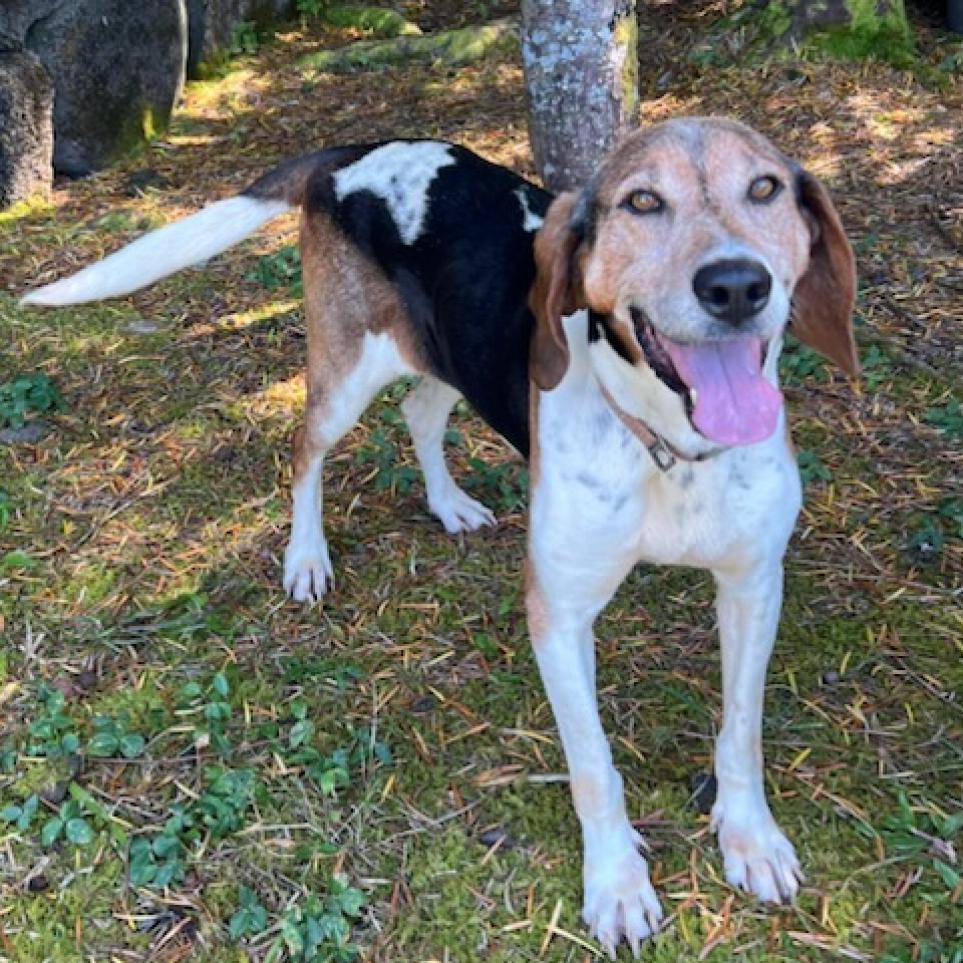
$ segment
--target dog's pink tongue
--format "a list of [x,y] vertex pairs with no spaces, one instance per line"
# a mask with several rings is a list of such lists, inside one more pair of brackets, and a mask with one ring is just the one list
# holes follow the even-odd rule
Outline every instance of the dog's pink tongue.
[[747,445],[767,439],[775,430],[783,396],[763,375],[761,369],[761,340],[753,337],[742,337],[725,341],[685,344],[659,339],[671,358],[680,377],[696,394],[692,422],[703,435],[721,445]]

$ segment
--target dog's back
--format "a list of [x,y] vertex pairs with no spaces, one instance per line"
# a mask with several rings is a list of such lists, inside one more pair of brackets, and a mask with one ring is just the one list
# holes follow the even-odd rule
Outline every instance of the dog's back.
[[380,272],[402,299],[409,329],[429,372],[462,392],[483,417],[525,455],[528,450],[528,356],[533,320],[526,303],[534,277],[533,241],[552,196],[508,170],[484,160],[463,147],[439,141],[419,140],[333,147],[281,163],[236,196],[210,204],[195,215],[155,230],[77,274],[28,293],[23,303],[56,306],[76,304],[126,295],[230,248],[290,208],[302,208],[306,216],[325,216]]
[[[464,148],[435,141],[394,141],[366,149],[363,155],[335,169],[319,164],[305,186],[304,207],[307,216],[324,212],[365,257],[375,264],[402,299],[411,332],[431,373],[459,390],[488,422],[525,455],[528,450],[528,359],[533,319],[526,302],[534,279],[533,239],[552,196],[507,169],[491,164]],[[262,189],[257,183],[246,193],[259,197]],[[274,192],[263,195],[265,201],[274,200]]]

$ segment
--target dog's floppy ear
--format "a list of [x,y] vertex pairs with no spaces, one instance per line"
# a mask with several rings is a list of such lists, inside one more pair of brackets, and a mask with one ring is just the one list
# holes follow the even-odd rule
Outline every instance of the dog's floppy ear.
[[567,192],[558,196],[551,205],[534,241],[536,276],[529,298],[529,304],[535,316],[536,323],[531,346],[530,377],[541,390],[553,390],[562,379],[569,364],[569,350],[562,324],[562,317],[585,305],[575,256],[582,234],[572,223],[577,195]]
[[797,283],[793,297],[793,310],[790,330],[804,343],[834,362],[850,376],[855,377],[859,375],[859,362],[853,329],[853,314],[856,292],[855,257],[838,215],[826,190],[818,179],[800,168],[797,173],[798,200],[812,235],[809,267]]

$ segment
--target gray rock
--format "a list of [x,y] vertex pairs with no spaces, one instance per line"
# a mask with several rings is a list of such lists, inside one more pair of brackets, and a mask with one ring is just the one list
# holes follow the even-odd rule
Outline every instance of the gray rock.
[[56,91],[54,109],[54,165],[57,171],[72,176],[81,176],[106,165],[137,144],[163,130],[183,87],[187,50],[187,18],[184,0],[31,0],[3,0],[12,5],[5,26],[0,23],[0,37],[22,32],[24,45],[39,58],[53,78]]
[[52,180],[53,130],[52,116],[54,93],[51,78],[37,58],[26,52],[0,52],[0,209],[34,194],[49,192]]
[[139,318],[127,323],[124,329],[127,333],[143,335],[147,335],[157,333],[160,329],[160,325],[155,321],[149,319]]
[[10,445],[21,444],[36,444],[48,435],[51,430],[51,425],[41,420],[33,420],[18,428],[9,428],[0,430],[0,444]]
[[296,0],[187,0],[189,30],[188,77],[197,77],[200,64],[229,49],[236,26],[247,20],[264,27],[271,23],[293,16],[296,9]]
[[47,16],[56,4],[57,0],[0,0],[0,51],[20,51],[24,49],[27,32],[34,22]]

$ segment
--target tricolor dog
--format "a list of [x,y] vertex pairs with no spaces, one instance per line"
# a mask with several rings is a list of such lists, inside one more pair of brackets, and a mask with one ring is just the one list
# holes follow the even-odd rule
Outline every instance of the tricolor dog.
[[800,484],[777,380],[777,364],[786,328],[854,375],[858,365],[851,321],[855,288],[854,258],[830,199],[820,183],[753,131],[733,121],[677,119],[628,136],[580,191],[554,197],[511,172],[447,142],[403,141],[328,149],[285,163],[238,195],[152,233],[74,276],[27,294],[28,304],[63,305],[123,295],[229,247],[284,210],[300,207],[307,332],[307,404],[304,424],[294,435],[293,525],[284,560],[283,586],[296,601],[314,602],[333,586],[333,570],[322,522],[321,480],[323,455],[348,431],[380,388],[404,374],[422,377],[403,407],[424,474],[429,508],[451,533],[493,523],[492,512],[460,490],[446,468],[442,447],[446,418],[459,395],[530,461],[531,497],[526,596],[531,639],[570,769],[571,789],[584,837],[584,921],[611,954],[624,937],[635,953],[662,918],[596,705],[593,623],[631,567],[640,561],[708,568],[715,578],[724,688],[723,724],[716,743],[717,796],[712,813],[729,882],[771,902],[792,899],[802,878],[796,853],[770,813],[764,790],[761,726],[765,673],[780,616],[783,555],[800,506]]

